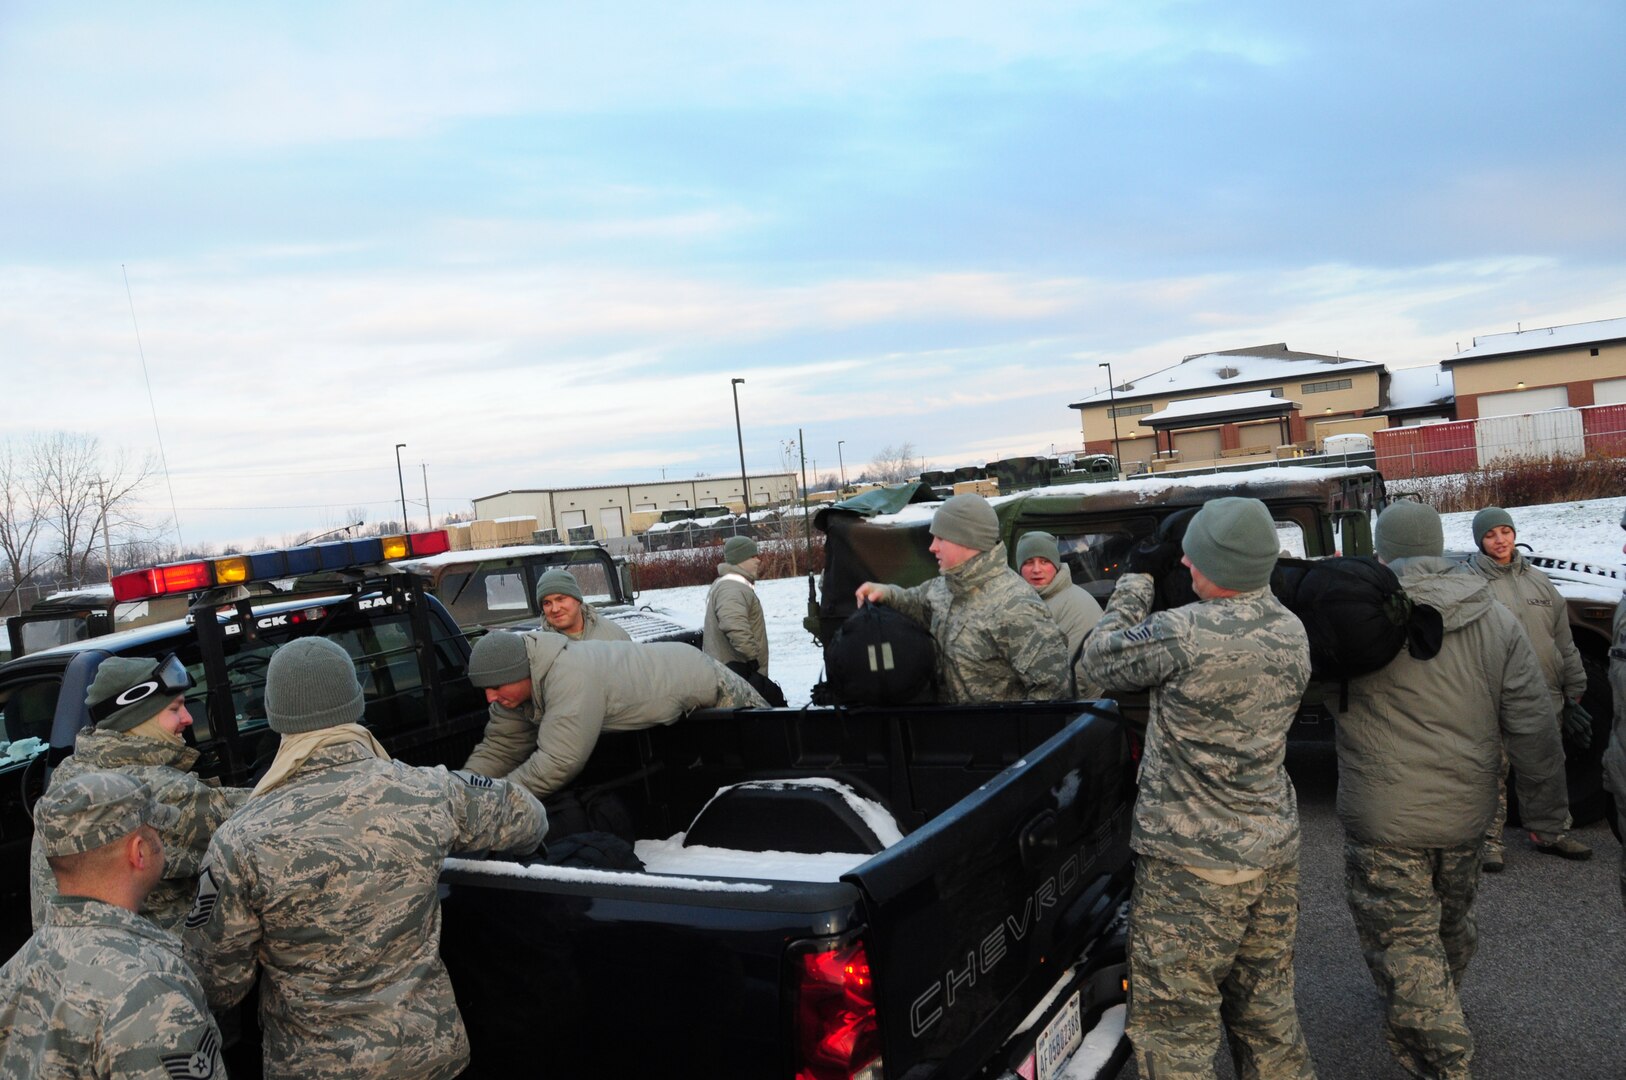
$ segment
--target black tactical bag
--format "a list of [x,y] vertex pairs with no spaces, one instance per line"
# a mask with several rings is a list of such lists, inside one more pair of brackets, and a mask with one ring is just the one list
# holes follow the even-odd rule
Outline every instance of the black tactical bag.
[[934,643],[929,632],[903,614],[883,604],[865,604],[843,622],[825,649],[826,682],[817,687],[816,702],[822,704],[894,705],[933,701],[933,680],[935,669]]
[[1405,647],[1417,659],[1432,659],[1443,641],[1443,622],[1438,612],[1427,605],[1415,604],[1406,594],[1394,572],[1373,556],[1342,556],[1312,560],[1280,558],[1270,580],[1273,593],[1302,621],[1309,639],[1313,680],[1343,681],[1381,669]]

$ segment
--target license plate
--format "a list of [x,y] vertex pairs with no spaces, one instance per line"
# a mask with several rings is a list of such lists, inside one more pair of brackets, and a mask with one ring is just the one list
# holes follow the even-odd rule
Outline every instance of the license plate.
[[1053,1080],[1077,1048],[1081,1045],[1083,1037],[1079,993],[1075,991],[1063,1007],[1041,1031],[1035,1047],[1035,1080]]

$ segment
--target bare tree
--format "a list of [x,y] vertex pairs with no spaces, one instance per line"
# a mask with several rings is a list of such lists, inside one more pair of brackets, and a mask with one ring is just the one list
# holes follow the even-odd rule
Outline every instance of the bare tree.
[[38,492],[40,516],[53,541],[52,559],[59,559],[63,577],[70,583],[82,583],[92,562],[101,563],[113,537],[123,533],[137,540],[159,531],[135,518],[130,509],[137,491],[154,471],[150,456],[135,464],[121,452],[104,461],[98,436],[84,433],[57,432],[34,437],[30,446],[30,471]]
[[31,481],[30,460],[19,453],[10,439],[0,444],[0,552],[5,558],[9,586],[0,599],[0,611],[8,605],[25,582],[43,567],[35,551],[42,524],[37,488]]
[[896,446],[890,445],[881,448],[871,461],[869,473],[874,480],[881,483],[901,483],[918,474],[922,466],[912,442],[905,442]]

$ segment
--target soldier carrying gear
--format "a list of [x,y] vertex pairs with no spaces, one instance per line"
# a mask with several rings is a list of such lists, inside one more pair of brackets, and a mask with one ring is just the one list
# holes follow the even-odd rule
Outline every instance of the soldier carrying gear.
[[138,914],[148,893],[161,879],[166,854],[161,836],[178,827],[178,809],[157,801],[145,784],[123,773],[84,771],[54,783],[35,805],[36,839],[57,879],[45,924],[0,971],[0,1077],[110,1077],[169,1080],[173,1077],[224,1078],[220,1035],[196,976],[186,962],[179,938]]
[[1439,611],[1445,632],[1437,655],[1424,661],[1403,650],[1386,667],[1350,681],[1347,707],[1337,714],[1335,728],[1339,769],[1337,809],[1344,826],[1346,896],[1368,966],[1385,1001],[1388,1044],[1402,1065],[1416,1076],[1468,1077],[1474,1044],[1456,990],[1476,947],[1477,931],[1473,908],[1479,880],[1482,841],[1495,809],[1503,746],[1516,774],[1520,805],[1527,826],[1539,832],[1560,833],[1568,825],[1563,759],[1547,685],[1528,637],[1513,614],[1495,600],[1483,578],[1444,557],[1440,515],[1429,505],[1395,502],[1380,514],[1373,533],[1376,554],[1395,571],[1409,598]]
[[[1213,498],[1192,518],[1182,541],[1155,540],[1135,548],[1100,623],[1086,640],[1079,666],[1106,686],[1150,690],[1150,709],[1130,846],[1139,853],[1130,919],[1129,1034],[1142,1077],[1211,1077],[1223,1024],[1239,1076],[1308,1078],[1315,1076],[1294,1003],[1293,950],[1298,908],[1300,830],[1295,794],[1284,766],[1286,737],[1311,674],[1308,641],[1301,622],[1276,599],[1268,585],[1278,550],[1275,526],[1264,503],[1250,498]],[[1180,563],[1188,567],[1199,603],[1151,613],[1158,579]]]
[[543,573],[538,580],[536,598],[543,617],[543,628],[575,640],[631,641],[630,635],[615,623],[600,616],[592,606],[585,604],[580,584],[574,574],[563,568],[553,568]]
[[451,1078],[469,1064],[468,1042],[438,950],[441,930],[437,886],[441,863],[451,852],[484,850],[530,852],[540,843],[546,824],[542,807],[524,788],[436,768],[419,768],[392,761],[362,724],[363,694],[350,656],[331,639],[300,638],[277,649],[268,665],[265,698],[269,724],[283,739],[275,761],[247,804],[217,832],[206,857],[195,902],[185,921],[185,942],[216,1009],[228,1008],[244,998],[263,964],[260,1010],[266,1078],[311,1076]]
[[[213,831],[248,797],[248,788],[222,788],[216,779],[202,779],[191,773],[200,753],[184,741],[183,733],[193,722],[182,695],[195,684],[183,664],[173,653],[161,659],[113,656],[103,659],[85,696],[94,727],[79,733],[74,753],[57,766],[51,778],[52,786],[89,771],[121,772],[147,785],[156,800],[179,811],[175,826],[162,834],[166,855],[163,877],[148,895],[140,912],[162,927],[177,932],[196,892],[199,868]],[[34,928],[42,926],[55,883],[37,832],[30,855],[31,905]]]
[[1066,637],[1032,587],[1009,567],[996,512],[982,496],[966,493],[947,499],[934,514],[929,528],[934,538],[930,546],[942,575],[911,588],[866,581],[856,589],[857,604],[876,603],[889,605],[930,630],[936,647],[938,700],[947,703],[965,703],[1062,699],[1071,689]]

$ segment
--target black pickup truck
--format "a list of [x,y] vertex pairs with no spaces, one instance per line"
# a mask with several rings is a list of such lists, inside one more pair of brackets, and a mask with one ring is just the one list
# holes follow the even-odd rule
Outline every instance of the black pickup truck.
[[[662,728],[603,736],[575,789],[620,801],[635,826],[643,873],[459,858],[443,871],[444,956],[452,973],[475,1056],[470,1075],[699,1075],[861,1080],[904,1077],[1054,1076],[1083,1034],[1124,997],[1122,920],[1130,886],[1129,818],[1134,784],[1128,736],[1110,705],[1077,702],[946,708],[703,710]],[[462,764],[486,721],[484,696],[466,680],[467,640],[422,579],[354,543],[150,568],[114,581],[121,602],[136,595],[189,597],[189,616],[72,642],[0,665],[0,912],[0,959],[27,938],[28,808],[87,720],[83,694],[106,657],[179,655],[198,684],[186,696],[202,775],[243,786],[272,758],[278,739],[266,726],[262,689],[271,651],[296,636],[327,635],[352,654],[366,695],[365,721],[394,755],[413,764]],[[251,1040],[232,1054],[233,1073],[256,1074]]]
[[1132,879],[1128,836],[1134,775],[1123,723],[1108,706],[1074,702],[982,706],[702,711],[668,727],[602,737],[579,786],[621,798],[635,823],[643,872],[453,860],[444,872],[443,949],[474,1049],[472,1075],[687,1076],[862,1080],[1016,1075],[1047,1078],[1126,991],[1121,922]]

